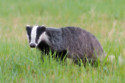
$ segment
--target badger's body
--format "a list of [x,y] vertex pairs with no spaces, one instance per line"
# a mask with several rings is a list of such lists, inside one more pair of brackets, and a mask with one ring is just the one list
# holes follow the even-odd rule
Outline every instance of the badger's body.
[[95,36],[88,32],[84,30],[77,27],[65,27],[57,29],[53,28],[47,28],[44,26],[36,26],[30,27],[32,26],[27,26],[26,29],[28,34],[30,46],[32,47],[36,47],[41,50],[41,52],[47,53],[46,54],[50,52],[51,49],[52,53],[56,52],[58,57],[61,57],[63,59],[66,54],[66,57],[73,59],[73,61],[77,64],[80,59],[84,61],[85,63],[86,59],[93,61],[96,61],[99,57],[100,61],[103,56],[104,58],[104,54],[103,49],[99,42],[98,41],[95,37]]

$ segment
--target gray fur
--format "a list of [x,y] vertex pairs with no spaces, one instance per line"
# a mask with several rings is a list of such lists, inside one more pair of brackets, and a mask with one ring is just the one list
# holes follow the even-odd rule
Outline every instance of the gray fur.
[[77,27],[65,27],[57,29],[55,28],[49,28],[43,27],[46,28],[45,31],[49,41],[49,43],[48,43],[45,41],[41,41],[37,47],[37,48],[41,50],[41,52],[49,53],[50,49],[53,53],[54,52],[56,51],[59,57],[61,56],[60,54],[64,52],[62,59],[65,55],[67,51],[67,55],[66,57],[73,59],[73,61],[77,64],[80,59],[84,62],[86,62],[86,58],[90,61],[96,61],[97,59],[101,60],[104,56],[104,52],[102,47],[99,42],[94,35],[93,35],[85,30],[82,29]]
[[47,28],[46,31],[49,37],[49,39],[51,43],[50,45],[49,45],[52,50],[60,51],[67,50],[67,57],[73,59],[75,61],[79,60],[77,59],[82,59],[84,61],[86,57],[89,60],[93,60],[93,61],[97,60],[98,56],[99,58],[104,56],[103,48],[102,47],[98,41],[95,37],[95,36],[88,32],[79,28],[75,27],[63,27],[65,28],[55,29],[51,28]]

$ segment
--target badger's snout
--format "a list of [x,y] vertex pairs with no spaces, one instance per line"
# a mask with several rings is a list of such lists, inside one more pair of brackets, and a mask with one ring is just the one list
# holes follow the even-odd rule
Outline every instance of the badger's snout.
[[30,46],[31,48],[35,48],[36,46],[36,44],[35,43],[31,43]]

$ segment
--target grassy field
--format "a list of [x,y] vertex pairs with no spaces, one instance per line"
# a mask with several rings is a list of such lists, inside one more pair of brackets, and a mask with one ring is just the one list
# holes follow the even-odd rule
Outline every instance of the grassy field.
[[[125,0],[0,0],[0,83],[56,83],[90,83],[88,82],[95,83],[125,83]],[[51,27],[75,26],[78,26],[82,28],[87,30],[96,36],[102,45],[104,49],[108,56],[112,55],[116,57],[115,61],[113,63],[109,63],[105,65],[101,65],[97,67],[93,67],[89,65],[80,67],[77,65],[67,62],[67,64],[62,64],[58,62],[51,58],[45,57],[44,56],[45,62],[43,63],[40,58],[40,52],[35,49],[30,49],[27,40],[25,28],[26,24],[35,25],[45,25]],[[123,56],[123,61],[121,65],[119,63],[118,56]]]

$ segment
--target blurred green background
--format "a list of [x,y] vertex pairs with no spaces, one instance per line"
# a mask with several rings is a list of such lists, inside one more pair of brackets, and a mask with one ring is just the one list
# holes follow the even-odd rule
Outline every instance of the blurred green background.
[[[125,53],[125,42],[124,44],[125,39],[124,34],[125,36],[125,0],[0,0],[0,79],[1,83],[6,83],[11,82],[18,83],[16,82],[22,83],[33,82],[31,83],[38,82],[43,82],[47,83],[49,82],[60,83],[83,82],[93,82],[97,83],[97,82],[101,83],[105,82],[112,83],[125,83],[125,67],[124,63]],[[42,63],[40,59],[40,52],[35,49],[30,50],[27,40],[25,28],[26,24],[33,25],[44,25],[50,27],[58,27],[56,28],[67,26],[77,26],[85,29],[95,35],[102,45],[107,55],[111,55],[116,56],[116,60],[112,63],[105,65],[97,67],[96,68],[89,65],[85,68],[86,67],[79,67],[75,64],[71,64],[63,65],[53,59],[49,61],[47,57],[45,59],[45,63]],[[120,65],[117,56],[123,56],[123,64]]]

